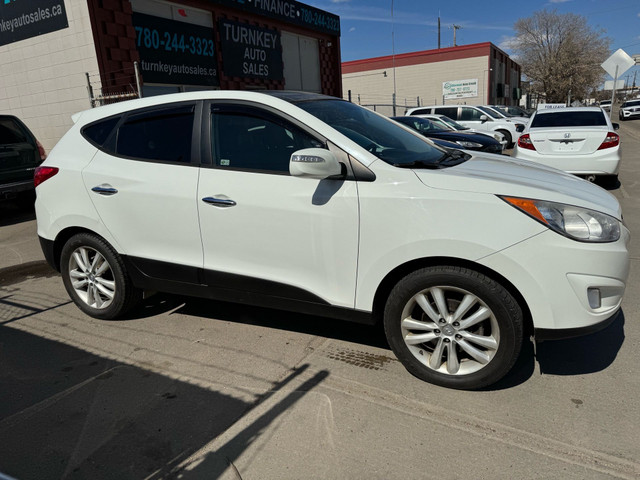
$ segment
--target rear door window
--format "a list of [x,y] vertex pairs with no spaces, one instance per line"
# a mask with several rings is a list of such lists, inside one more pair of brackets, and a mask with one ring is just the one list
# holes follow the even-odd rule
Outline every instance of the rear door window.
[[459,120],[458,115],[458,107],[436,107],[438,108],[434,108],[434,113],[444,115],[452,119],[453,120]]
[[194,113],[195,105],[184,105],[152,110],[128,115],[125,120],[118,129],[115,148],[115,153],[120,156],[153,161],[166,161],[182,163],[189,163],[191,159],[191,151],[193,132]]

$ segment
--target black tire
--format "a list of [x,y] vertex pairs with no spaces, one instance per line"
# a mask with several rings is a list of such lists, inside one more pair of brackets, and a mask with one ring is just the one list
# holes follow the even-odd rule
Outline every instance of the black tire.
[[[437,266],[418,270],[403,278],[392,290],[386,304],[384,314],[384,328],[389,343],[396,356],[411,374],[429,383],[456,389],[473,390],[486,387],[498,381],[510,371],[519,356],[523,340],[523,315],[520,306],[510,293],[498,283],[485,275],[469,269],[450,266]],[[459,319],[462,323],[453,320],[451,314],[443,323],[434,296],[438,290],[445,292],[445,306],[449,313],[455,313],[457,308],[463,302],[477,300]],[[431,315],[435,314],[437,322],[415,301],[419,296],[422,303],[426,299],[432,309]],[[419,344],[420,336],[433,335],[438,337]],[[445,358],[443,364],[434,369],[430,361]],[[474,325],[472,317],[482,318],[486,315],[490,316]],[[478,341],[495,344],[490,346],[481,346]],[[406,326],[420,323],[420,327],[414,329]],[[468,351],[472,352],[483,361],[472,358]],[[452,374],[448,368],[455,370],[456,363],[459,369]],[[444,345],[440,351],[438,345]],[[406,323],[415,320],[419,322]]]
[[618,175],[605,175],[598,177],[598,183],[604,188],[609,190],[619,188],[620,184]]
[[495,130],[499,133],[503,134],[507,143],[507,148],[509,148],[513,147],[513,140],[511,135],[509,131],[505,130]]
[[[95,318],[109,320],[119,318],[136,305],[142,298],[142,291],[134,287],[127,273],[121,258],[111,245],[99,236],[88,233],[80,233],[70,238],[63,247],[61,254],[60,269],[64,285],[71,299],[83,312]],[[80,265],[74,252],[82,258],[81,252],[85,253],[89,263],[95,264],[95,274],[82,273],[90,271]],[[86,279],[87,292],[91,289],[91,294],[83,292],[84,286],[79,288],[74,287],[72,275],[75,275],[75,280],[81,282]],[[97,271],[105,264],[94,261],[95,257],[99,260],[105,259],[107,266],[103,274]],[[101,288],[105,291],[110,291],[113,287],[113,295],[111,299],[97,289]]]

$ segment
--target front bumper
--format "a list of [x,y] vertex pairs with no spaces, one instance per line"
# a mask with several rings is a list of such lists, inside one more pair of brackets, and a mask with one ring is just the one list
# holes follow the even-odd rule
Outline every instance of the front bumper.
[[628,110],[620,110],[619,115],[621,119],[623,119],[640,118],[640,109],[638,109],[634,111]]
[[[565,338],[591,332],[606,327],[606,322],[616,315],[620,308],[629,272],[629,261],[628,244],[631,236],[625,227],[621,225],[621,238],[615,243],[588,243],[571,240],[550,230],[481,260],[482,264],[501,274],[510,281],[523,297],[530,311],[535,331],[545,338]],[[594,303],[588,294],[596,289],[601,301]]]

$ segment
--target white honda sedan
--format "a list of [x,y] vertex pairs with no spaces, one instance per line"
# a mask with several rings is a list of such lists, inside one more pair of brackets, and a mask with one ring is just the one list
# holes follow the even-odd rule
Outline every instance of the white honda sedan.
[[617,317],[629,272],[628,234],[617,199],[603,189],[568,174],[497,155],[440,148],[407,127],[344,100],[310,93],[211,91],[158,96],[96,108],[74,116],[75,123],[35,173],[37,228],[45,257],[60,273],[69,296],[84,313],[102,320],[134,315],[145,290],[170,292],[294,311],[370,324],[381,323],[393,352],[412,375],[433,383],[459,389],[476,389],[492,384],[509,372],[530,335],[548,339],[589,333],[605,327]]
[[619,135],[614,131],[619,128],[618,124],[612,123],[608,115],[600,107],[574,107],[576,108],[545,109],[536,111],[515,146],[513,157],[532,161],[593,180],[597,177],[602,177],[605,182],[612,185],[616,185],[621,156]]

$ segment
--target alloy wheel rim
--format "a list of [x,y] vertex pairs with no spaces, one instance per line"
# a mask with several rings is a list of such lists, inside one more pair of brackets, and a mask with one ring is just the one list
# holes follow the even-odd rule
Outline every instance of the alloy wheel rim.
[[449,286],[434,286],[417,293],[408,301],[403,310],[401,318],[401,334],[406,346],[416,359],[428,368],[440,373],[458,376],[474,373],[486,367],[496,355],[500,342],[500,332],[497,320],[492,310],[477,296],[463,289]]
[[104,309],[110,306],[116,293],[116,285],[111,266],[103,255],[93,248],[83,246],[74,250],[70,258],[69,265],[69,274],[72,286],[78,297],[87,305],[96,309]]

